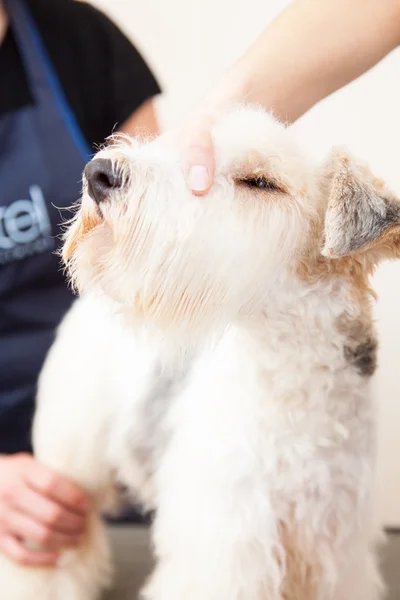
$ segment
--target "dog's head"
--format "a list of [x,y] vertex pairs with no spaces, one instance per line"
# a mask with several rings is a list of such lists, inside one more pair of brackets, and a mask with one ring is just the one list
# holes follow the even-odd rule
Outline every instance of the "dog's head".
[[64,255],[73,282],[79,290],[98,287],[140,321],[151,323],[164,331],[173,328],[208,328],[226,324],[241,315],[263,309],[271,293],[275,294],[288,273],[294,274],[304,261],[331,261],[372,251],[377,257],[378,247],[393,248],[400,221],[400,206],[381,184],[344,154],[334,152],[323,169],[317,168],[305,158],[291,138],[290,131],[263,111],[241,107],[220,120],[213,129],[216,158],[215,183],[210,193],[201,198],[193,196],[187,185],[177,144],[171,136],[163,136],[146,144],[118,138],[95,157],[85,169],[83,198],[80,209],[66,236]]

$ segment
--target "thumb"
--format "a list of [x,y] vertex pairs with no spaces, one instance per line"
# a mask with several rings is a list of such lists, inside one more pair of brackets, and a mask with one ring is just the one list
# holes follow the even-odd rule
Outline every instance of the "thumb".
[[212,185],[214,177],[214,152],[211,134],[211,125],[209,120],[201,120],[187,131],[184,137],[183,149],[186,174],[188,184],[192,191],[196,195],[202,195],[208,192]]

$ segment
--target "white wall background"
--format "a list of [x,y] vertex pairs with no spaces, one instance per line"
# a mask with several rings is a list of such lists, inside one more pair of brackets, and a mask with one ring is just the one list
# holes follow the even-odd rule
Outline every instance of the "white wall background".
[[[94,4],[109,14],[133,40],[151,64],[165,91],[160,106],[164,124],[175,124],[208,89],[219,75],[238,57],[272,19],[290,2],[286,0],[92,0]],[[322,154],[333,144],[344,144],[361,157],[367,159],[378,175],[386,179],[400,194],[400,49],[392,54],[368,74],[324,101],[294,126],[297,133],[317,155]],[[375,286],[379,295],[376,311],[381,343],[380,366],[376,380],[376,395],[379,408],[379,454],[378,477],[379,503],[382,519],[386,525],[400,526],[400,264],[385,264],[376,275]]]

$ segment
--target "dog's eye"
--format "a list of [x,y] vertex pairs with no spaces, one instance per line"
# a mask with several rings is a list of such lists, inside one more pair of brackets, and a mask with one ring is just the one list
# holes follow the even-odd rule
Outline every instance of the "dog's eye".
[[239,182],[249,187],[254,188],[263,189],[271,191],[282,191],[280,187],[273,181],[269,180],[262,176],[258,177],[242,179]]

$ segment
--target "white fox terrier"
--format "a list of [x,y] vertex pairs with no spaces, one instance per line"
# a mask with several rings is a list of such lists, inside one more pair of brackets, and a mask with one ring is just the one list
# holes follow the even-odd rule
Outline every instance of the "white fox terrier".
[[373,510],[373,479],[375,448],[375,415],[369,386],[376,362],[376,344],[371,312],[370,274],[381,259],[400,256],[400,203],[382,182],[344,152],[336,149],[322,166],[315,167],[296,146],[286,128],[262,111],[242,106],[218,121],[213,130],[216,158],[215,185],[202,200],[192,195],[186,184],[177,144],[168,135],[147,143],[117,138],[86,166],[82,205],[67,233],[64,254],[74,284],[82,294],[62,324],[41,375],[33,438],[37,457],[90,492],[96,500],[82,547],[65,551],[57,568],[31,569],[0,559],[0,580],[9,600],[94,600],[109,582],[111,570],[105,527],[99,515],[116,480],[123,482],[144,505],[156,510],[153,531],[156,567],[142,594],[148,600],[378,600],[383,592],[376,560],[376,541],[380,537]]

